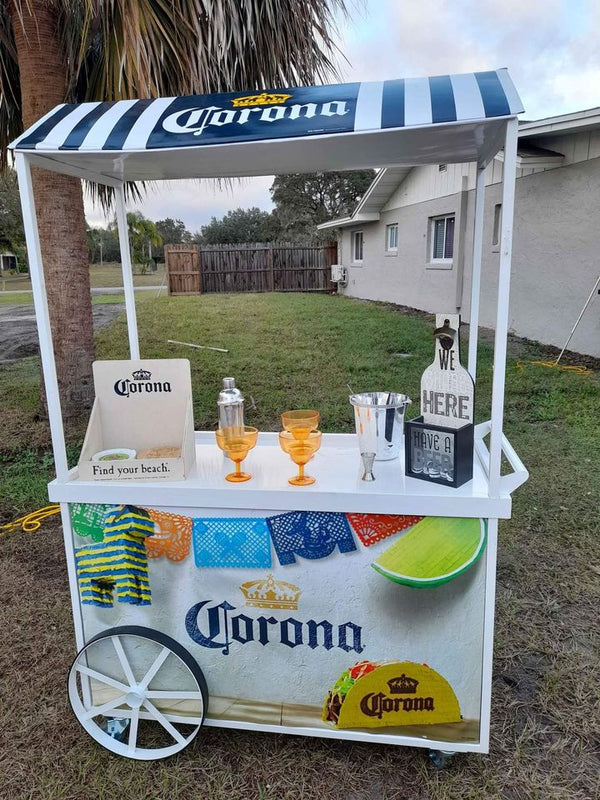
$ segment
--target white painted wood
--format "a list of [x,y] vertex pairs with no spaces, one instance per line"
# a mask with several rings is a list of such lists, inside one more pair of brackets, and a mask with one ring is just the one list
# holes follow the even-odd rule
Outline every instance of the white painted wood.
[[120,248],[126,311],[130,354],[131,360],[140,358],[133,280],[132,264],[124,193],[124,188],[121,186],[115,189],[115,196],[116,214]]
[[16,168],[21,197],[24,229],[27,247],[31,281],[37,322],[41,359],[46,392],[46,398],[57,479],[62,482],[67,479],[68,467],[60,398],[53,345],[53,340],[50,322],[44,272],[40,246],[30,165],[27,156],[16,152]]
[[518,122],[515,118],[507,123],[505,143],[504,174],[502,197],[502,210],[497,308],[494,345],[494,368],[492,390],[492,402],[490,452],[490,497],[498,497],[500,490],[500,478],[502,447],[502,434],[509,307],[515,189]]
[[65,548],[67,569],[69,581],[70,598],[75,632],[76,646],[77,650],[81,649],[85,642],[83,622],[78,587],[77,576],[75,562],[73,535],[69,507],[67,503],[61,503],[60,508],[64,546]]
[[310,728],[260,724],[242,721],[234,721],[206,718],[204,722],[205,726],[261,732],[267,732],[316,737],[321,738],[398,745],[405,746],[447,750],[451,747],[452,752],[465,752],[484,753],[488,751],[478,742],[450,742],[441,740],[393,734],[371,733],[361,730],[343,729]]
[[461,189],[457,223],[455,233],[455,240],[456,242],[454,256],[455,273],[456,277],[455,282],[455,307],[458,312],[462,312],[464,288],[464,276],[466,252],[465,244],[468,219],[468,176],[461,176],[460,165],[455,165],[457,177],[461,179]]
[[[77,480],[77,470],[72,470],[68,484],[49,483],[49,498],[54,501],[102,503],[131,503],[143,506],[190,507],[201,505],[212,508],[267,508],[299,510],[412,514],[509,518],[511,510],[510,494],[502,491],[495,499],[489,496],[488,478],[478,459],[474,460],[473,480],[456,489],[405,477],[402,460],[377,462],[375,483],[361,481],[362,471],[356,434],[324,434],[321,448],[310,463],[310,471],[318,480],[313,486],[299,488],[288,485],[287,480],[294,472],[294,466],[287,455],[281,451],[277,433],[260,433],[257,447],[249,453],[244,466],[254,476],[250,482],[233,486],[223,479],[232,466],[217,448],[213,432],[196,432],[196,470],[189,479],[181,482],[139,481],[89,482]],[[476,441],[489,431],[477,425]]]
[[121,186],[123,182],[111,177],[97,172],[90,169],[85,169],[81,167],[54,161],[51,157],[43,156],[33,152],[26,157],[31,166],[38,166],[42,168],[93,182],[113,187]]
[[474,404],[474,386],[472,378],[460,362],[459,337],[460,314],[436,314],[436,330],[447,324],[455,332],[451,348],[444,347],[441,339],[436,337],[434,360],[422,373],[420,392],[421,413],[424,424],[435,425],[456,429],[473,422]]
[[493,661],[494,615],[495,603],[498,519],[489,519],[487,544],[485,556],[486,570],[483,637],[481,702],[480,717],[480,740],[481,752],[488,753],[489,748],[491,706],[491,696]]
[[471,273],[472,277],[470,307],[470,320],[468,354],[468,370],[474,382],[476,382],[477,364],[477,352],[480,298],[481,290],[481,274],[483,243],[484,206],[485,198],[485,170],[477,169],[477,174],[475,202],[472,259],[472,268]]

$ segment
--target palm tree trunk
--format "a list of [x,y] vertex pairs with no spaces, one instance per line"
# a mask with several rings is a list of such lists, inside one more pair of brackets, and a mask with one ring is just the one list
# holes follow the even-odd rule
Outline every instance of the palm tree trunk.
[[[86,239],[82,188],[79,180],[45,170],[33,169],[33,180],[39,230],[63,414],[68,419],[76,417],[91,404],[93,393],[91,370],[94,352],[88,249]],[[11,13],[19,64],[23,122],[25,129],[57,104],[64,102],[67,91],[65,58],[61,45],[56,12],[45,0],[31,0],[27,3],[12,0]]]

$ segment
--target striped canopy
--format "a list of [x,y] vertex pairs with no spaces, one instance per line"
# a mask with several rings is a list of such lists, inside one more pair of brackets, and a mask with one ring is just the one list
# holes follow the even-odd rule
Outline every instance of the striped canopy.
[[82,177],[110,181],[168,178],[234,176],[471,161],[486,163],[500,149],[506,120],[523,111],[522,105],[507,70],[385,81],[145,100],[60,105],[22,134],[10,147],[35,155],[35,163]]

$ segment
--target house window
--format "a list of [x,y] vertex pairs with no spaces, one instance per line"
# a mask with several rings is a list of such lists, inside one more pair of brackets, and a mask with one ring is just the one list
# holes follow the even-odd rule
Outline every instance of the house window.
[[386,226],[386,252],[397,252],[398,248],[398,223],[392,224]]
[[454,215],[441,217],[431,218],[430,222],[431,226],[430,233],[431,248],[430,253],[430,262],[451,262],[453,257],[453,247],[454,239],[455,219]]
[[363,249],[364,239],[362,231],[355,231],[352,235],[352,258],[353,262],[363,262]]
[[496,204],[494,208],[493,232],[492,237],[492,245],[494,248],[498,248],[500,243],[500,236],[502,213],[502,204]]

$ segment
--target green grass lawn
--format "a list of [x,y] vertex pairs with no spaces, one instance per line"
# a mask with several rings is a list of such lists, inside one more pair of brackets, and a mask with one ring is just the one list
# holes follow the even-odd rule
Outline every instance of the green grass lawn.
[[[122,286],[122,278],[121,265],[117,263],[107,263],[101,266],[96,264],[90,265],[90,284],[92,288],[103,287],[115,287]],[[135,286],[160,286],[164,279],[164,263],[159,263],[155,272],[149,271],[145,274],[141,274],[139,266],[134,266],[134,272],[133,281]],[[21,291],[31,289],[31,282],[28,275],[21,275],[7,276],[3,275],[0,279],[0,301],[2,291]]]
[[[433,772],[422,752],[411,749],[209,729],[175,759],[153,764],[123,762],[100,749],[82,732],[67,706],[64,683],[74,647],[61,533],[55,521],[33,534],[11,534],[0,538],[2,573],[0,618],[5,644],[0,650],[0,693],[4,698],[3,748],[0,763],[0,798],[138,798],[197,797],[206,800],[486,800],[591,800],[598,797],[600,672],[598,609],[600,598],[599,508],[600,504],[600,383],[597,373],[580,375],[531,364],[547,355],[537,344],[515,341],[507,368],[506,432],[531,472],[531,480],[514,494],[513,519],[500,522],[491,756],[459,755],[448,772]],[[356,391],[381,388],[404,392],[417,401],[421,371],[433,360],[432,319],[405,315],[390,306],[319,295],[268,295],[137,298],[143,356],[191,359],[196,428],[214,428],[216,398],[223,375],[234,375],[249,402],[248,423],[264,429],[279,429],[279,412],[291,407],[311,406],[321,410],[323,431],[353,430],[348,384]],[[36,358],[0,368],[3,433],[0,446],[0,510],[6,520],[45,503],[45,483],[53,471],[47,426],[39,417],[39,366]],[[127,358],[125,320],[121,318],[96,338],[99,358]],[[492,352],[482,343],[476,404],[477,422],[489,416]],[[75,462],[86,425],[84,421],[68,430],[71,460]],[[227,354],[167,344],[168,338],[229,349]]]
[[[19,292],[15,294],[4,294],[0,292],[0,306],[27,305],[33,305],[33,297],[31,293],[27,292]],[[124,303],[124,295],[102,294],[104,295],[96,295],[92,296],[92,305],[116,303]]]

